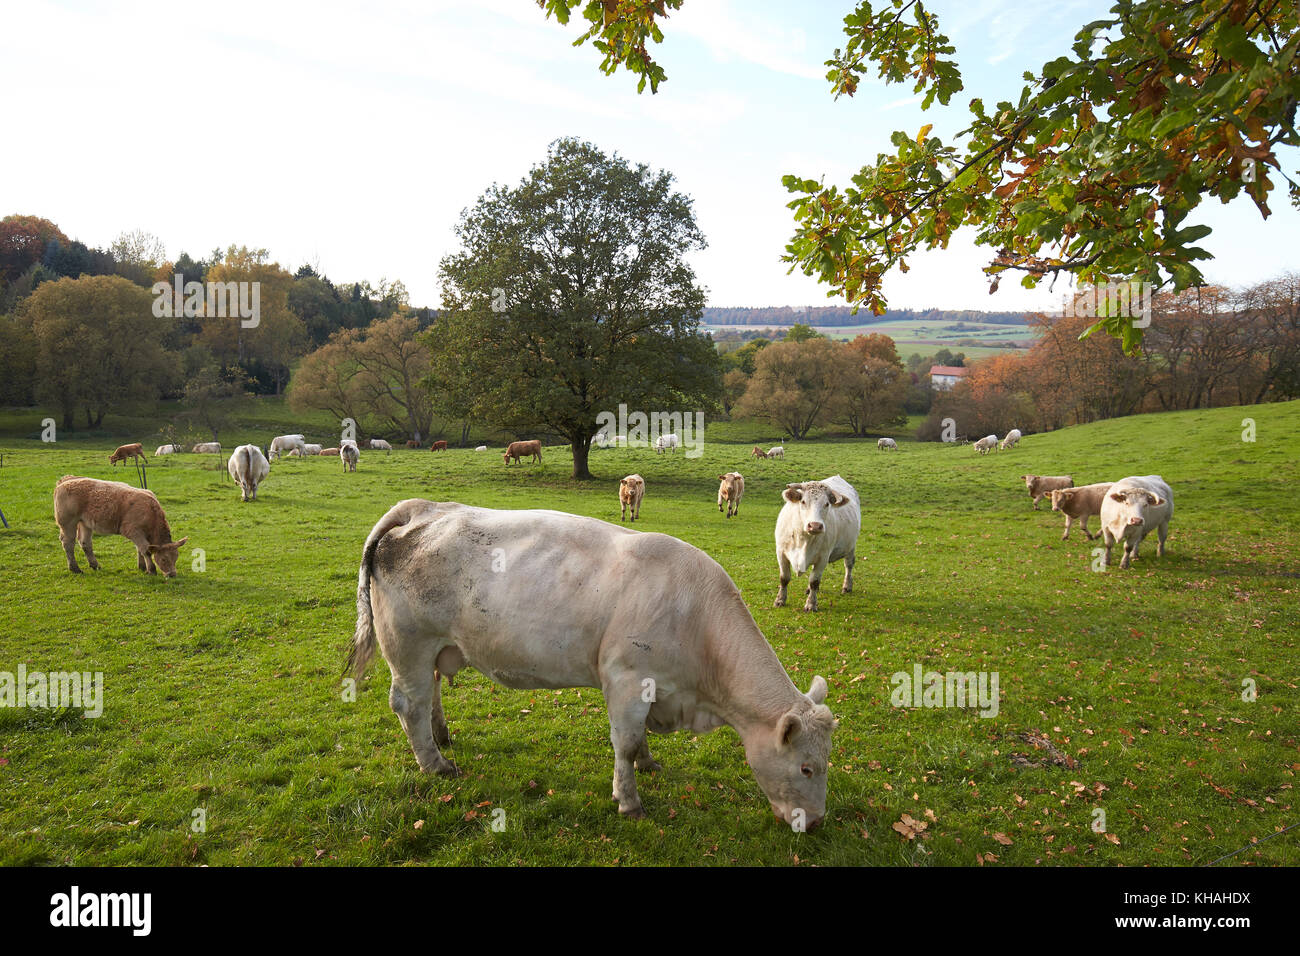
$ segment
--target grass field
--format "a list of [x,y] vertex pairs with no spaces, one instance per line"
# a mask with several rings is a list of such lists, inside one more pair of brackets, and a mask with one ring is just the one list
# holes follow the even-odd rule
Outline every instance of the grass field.
[[[62,473],[111,478],[107,440],[44,445],[30,438],[2,438],[0,564],[4,610],[0,670],[103,672],[104,715],[0,708],[0,864],[600,864],[1151,865],[1207,863],[1297,821],[1300,543],[1297,460],[1300,403],[1128,418],[1026,438],[1018,449],[981,458],[969,448],[902,442],[898,453],[878,453],[873,440],[788,443],[785,461],[747,460],[749,444],[774,438],[737,423],[718,430],[698,460],[628,448],[593,452],[594,484],[570,481],[567,452],[549,448],[543,466],[504,467],[498,453],[365,452],[355,475],[328,459],[277,462],[256,503],[243,504],[211,455],[158,459],[147,472],[177,537],[190,536],[176,580],[141,575],[124,538],[97,538],[100,572],[67,573],[51,512],[51,490]],[[651,745],[666,770],[638,781],[649,820],[621,820],[609,796],[613,760],[599,691],[508,691],[467,670],[443,696],[462,779],[423,777],[387,701],[387,666],[378,659],[353,703],[344,699],[340,673],[353,628],[357,565],[368,529],[398,499],[422,497],[507,508],[546,507],[617,521],[617,479],[635,470],[648,481],[640,530],[669,532],[709,552],[729,573],[799,688],[824,674],[837,717],[825,826],[798,835],[774,820],[732,730],[655,738]],[[1021,473],[1072,473],[1078,483],[1158,472],[1173,486],[1177,506],[1165,559],[1148,543],[1134,569],[1093,572],[1091,542],[1060,540],[1061,520],[1030,508]],[[836,473],[853,482],[864,504],[855,594],[839,595],[840,565],[830,569],[818,614],[771,606],[777,582],[771,535],[783,484]],[[997,672],[1002,699],[994,718],[971,709],[891,707],[891,674],[927,670]],[[1300,829],[1250,848],[1220,865],[1300,863]],[[747,476],[741,515],[727,522],[715,509],[716,475],[735,467]],[[1256,420],[1257,441],[1242,442],[1242,418]],[[1258,699],[1243,700],[1244,679],[1257,684]]]
[[[819,326],[817,331],[832,338],[851,339],[857,336],[875,333],[887,335],[895,341],[899,355],[905,359],[913,353],[930,354],[941,348],[964,353],[968,359],[979,359],[1006,353],[1008,349],[1026,346],[1037,338],[1036,331],[1025,326],[1013,326],[989,323],[966,322],[959,330],[955,321],[918,320],[880,322],[853,326]],[[745,326],[706,326],[716,331],[743,330]],[[994,343],[1003,347],[967,344],[971,342]]]

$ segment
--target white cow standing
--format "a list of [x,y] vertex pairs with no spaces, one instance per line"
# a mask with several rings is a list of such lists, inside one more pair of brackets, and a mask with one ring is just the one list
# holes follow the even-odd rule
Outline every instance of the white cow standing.
[[155,457],[158,457],[167,455],[178,454],[182,452],[181,446],[174,444],[167,444],[157,448],[155,452]]
[[346,443],[341,445],[340,450],[340,456],[342,460],[344,472],[356,472],[359,459],[359,451],[355,443]]
[[372,438],[369,443],[371,450],[384,450],[391,453],[392,449],[391,444],[385,440],[376,438]]
[[215,441],[195,444],[192,449],[193,453],[216,454],[220,454],[221,450],[221,446],[220,442]]
[[775,446],[768,450],[767,455],[768,459],[784,458],[784,446]]
[[243,501],[256,500],[257,490],[260,483],[268,477],[270,469],[267,459],[256,445],[247,444],[238,447],[233,451],[227,465],[230,476],[241,488]]
[[899,450],[896,442],[893,438],[885,437],[878,438],[878,449],[883,450]]
[[[545,510],[501,511],[414,499],[398,502],[373,528],[365,543],[358,577],[356,633],[348,666],[359,679],[378,645],[392,672],[389,704],[399,718],[422,771],[456,776],[460,771],[438,748],[451,745],[438,679],[470,666],[497,683],[516,689],[595,687],[604,695],[615,759],[612,791],[621,815],[644,817],[634,772],[661,769],[648,750],[647,730],[662,734],[684,727],[700,734],[728,724],[738,731],[749,763],[774,812],[786,822],[812,829],[825,815],[828,762],[835,720],[824,702],[828,686],[815,676],[806,695],[798,691],[754,621],[740,593],[721,566],[703,552],[671,536],[634,531],[594,519]],[[489,565],[498,560],[508,573],[489,573]]]
[[974,450],[983,455],[996,448],[998,444],[998,439],[995,433],[980,439],[973,444]]
[[292,449],[298,449],[300,455],[305,454],[305,440],[302,434],[277,436],[273,439],[269,451],[269,460],[275,460]]
[[1018,429],[1012,429],[1002,440],[999,446],[999,450],[1006,450],[1016,446],[1022,437],[1022,432]]
[[1109,567],[1112,548],[1117,541],[1122,541],[1124,552],[1119,567],[1127,569],[1132,560],[1138,558],[1138,548],[1147,535],[1154,529],[1158,532],[1157,556],[1164,556],[1169,523],[1173,513],[1173,496],[1170,486],[1159,475],[1128,477],[1114,483],[1103,499],[1100,515],[1102,536],[1105,549],[1103,567]]
[[656,440],[655,445],[657,453],[662,454],[665,449],[671,453],[679,446],[680,442],[679,437],[674,433],[660,435]]
[[845,594],[852,592],[852,572],[856,559],[856,542],[862,526],[859,499],[855,489],[838,474],[824,480],[789,484],[782,494],[785,502],[777,519],[775,531],[776,552],[779,570],[779,591],[773,606],[780,607],[786,604],[788,584],[792,576],[808,571],[809,581],[805,611],[818,610],[818,592],[823,572],[830,563],[843,559],[845,563],[845,575],[842,590]]

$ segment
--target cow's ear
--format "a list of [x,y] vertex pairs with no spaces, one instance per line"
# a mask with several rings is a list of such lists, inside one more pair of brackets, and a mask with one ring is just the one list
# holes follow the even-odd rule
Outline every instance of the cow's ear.
[[802,718],[792,711],[783,715],[778,725],[777,738],[778,746],[783,749],[789,747],[794,740],[803,729]]
[[826,682],[821,676],[814,676],[807,695],[814,704],[822,704],[826,697],[828,689]]
[[841,495],[831,490],[829,494],[831,505],[837,507],[842,506],[849,502],[848,496]]
[[1152,506],[1159,506],[1164,504],[1166,501],[1155,493],[1148,493],[1147,497],[1149,502]]
[[785,500],[792,503],[796,503],[802,500],[802,486],[798,484],[791,484],[783,491],[782,495]]
[[724,474],[718,476],[719,480],[724,480],[728,478],[728,475]]
[[1120,502],[1125,502],[1125,497],[1122,492],[1110,492],[1109,497],[1113,500]]

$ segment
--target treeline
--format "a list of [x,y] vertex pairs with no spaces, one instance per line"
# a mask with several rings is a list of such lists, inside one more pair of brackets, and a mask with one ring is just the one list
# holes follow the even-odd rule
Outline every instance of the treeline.
[[1022,312],[986,312],[975,310],[914,310],[906,309],[886,311],[883,315],[875,316],[865,311],[854,312],[849,306],[799,307],[782,306],[778,307],[705,307],[702,320],[706,325],[729,326],[786,326],[802,324],[814,327],[831,327],[854,326],[900,321],[924,321],[954,323],[972,323],[1023,326],[1028,325],[1028,315]]
[[917,434],[924,440],[939,440],[945,417],[954,420],[959,436],[1001,435],[1011,428],[1040,431],[1132,414],[1249,404],[1300,397],[1300,274],[1290,273],[1242,290],[1207,287],[1155,298],[1139,355],[1125,355],[1117,339],[1101,333],[1079,338],[1094,322],[1093,318],[1035,316],[1032,323],[1041,333],[1030,350],[974,363],[967,378],[950,391],[936,395],[929,415]]
[[[193,425],[214,438],[239,400],[251,394],[281,394],[298,362],[339,334],[368,328],[377,321],[403,315],[417,331],[434,320],[433,310],[412,308],[401,281],[335,283],[308,265],[292,273],[271,260],[266,250],[233,245],[198,259],[184,252],[169,260],[161,241],[147,232],[122,233],[106,250],[69,238],[55,223],[38,217],[13,215],[0,220],[0,403],[27,406],[40,403],[60,409],[64,428],[99,426],[108,410],[139,410],[161,399],[181,399]],[[254,324],[234,315],[192,314],[178,307],[160,316],[155,283],[172,287],[179,283],[258,283],[259,313]]]

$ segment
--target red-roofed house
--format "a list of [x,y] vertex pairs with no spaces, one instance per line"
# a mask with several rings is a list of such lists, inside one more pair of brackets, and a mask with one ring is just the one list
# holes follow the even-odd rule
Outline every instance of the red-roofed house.
[[933,390],[949,390],[968,373],[968,369],[964,367],[933,365],[930,370],[930,376]]

